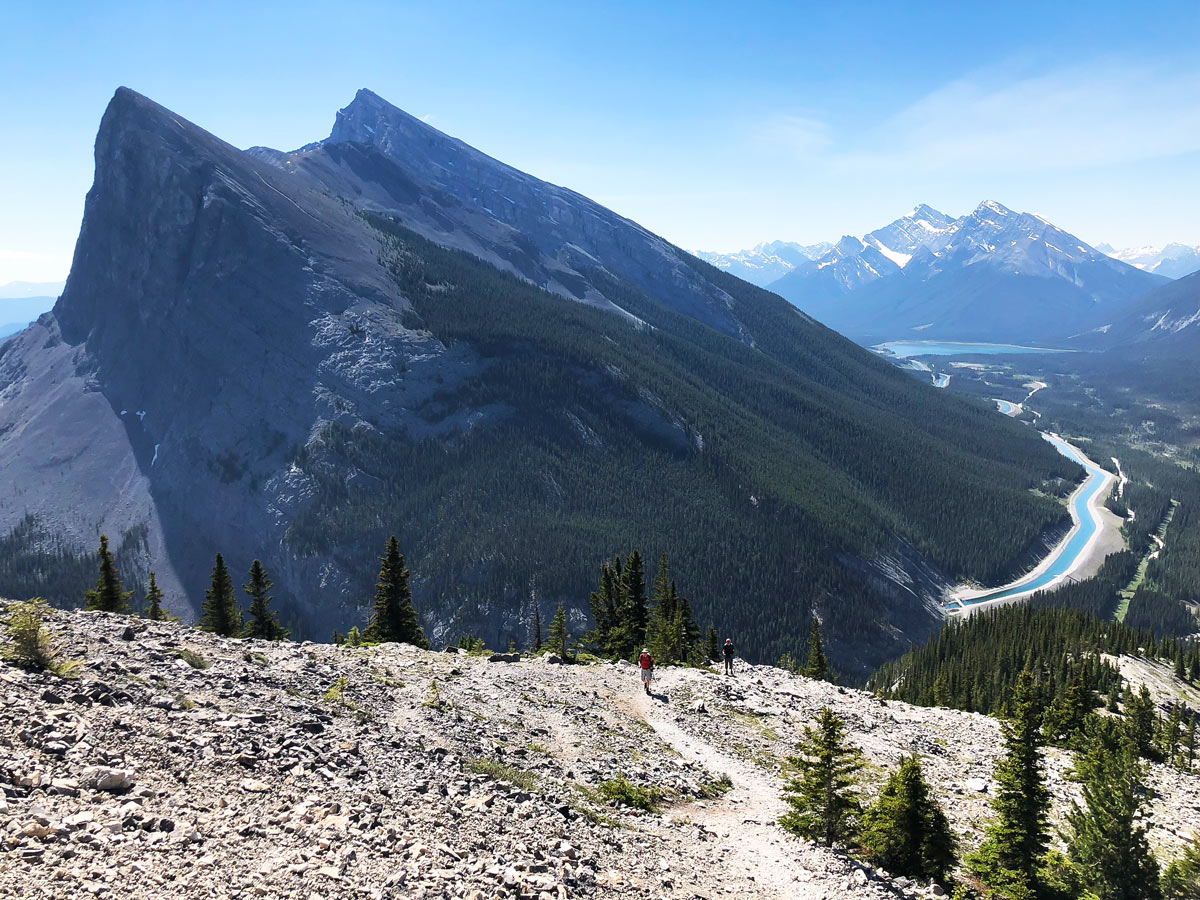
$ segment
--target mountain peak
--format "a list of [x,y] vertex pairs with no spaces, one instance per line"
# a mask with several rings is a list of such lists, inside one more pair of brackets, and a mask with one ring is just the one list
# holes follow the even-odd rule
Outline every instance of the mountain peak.
[[915,220],[921,220],[935,222],[943,222],[949,219],[945,214],[933,208],[926,204],[922,203],[915,206],[908,217]]
[[1014,214],[1012,210],[995,201],[989,200],[985,200],[979,204],[973,214],[977,216],[984,212],[989,212],[1001,216],[1008,216]]

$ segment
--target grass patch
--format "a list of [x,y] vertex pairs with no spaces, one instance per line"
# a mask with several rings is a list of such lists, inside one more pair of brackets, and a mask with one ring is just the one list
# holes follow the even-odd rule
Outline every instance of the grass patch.
[[698,787],[697,792],[697,796],[706,799],[715,799],[723,795],[732,789],[732,783],[730,778],[723,774],[715,779],[702,781]]
[[660,789],[639,787],[623,776],[606,781],[599,785],[598,794],[604,800],[612,804],[641,810],[652,813],[660,812],[658,804],[667,796]]
[[348,679],[343,675],[323,694],[323,701],[333,706],[351,710],[362,720],[370,719],[370,711],[364,707],[350,700],[346,695],[346,690],[348,686]]
[[431,680],[428,698],[422,702],[422,706],[439,710],[443,708],[445,704],[440,686],[436,678]]
[[185,648],[176,647],[171,649],[171,652],[186,662],[194,669],[202,670],[210,668],[212,663],[200,654]]
[[528,792],[536,791],[540,783],[538,776],[533,773],[491,759],[479,758],[468,761],[465,768],[471,773],[486,775],[494,780],[508,782]]

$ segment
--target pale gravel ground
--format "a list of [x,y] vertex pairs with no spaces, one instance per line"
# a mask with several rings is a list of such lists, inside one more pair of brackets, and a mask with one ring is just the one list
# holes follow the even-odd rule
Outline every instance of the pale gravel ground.
[[[938,798],[970,848],[990,814],[986,790],[1000,746],[998,722],[979,715],[882,703],[872,695],[741,663],[736,678],[699,670],[665,669],[647,699],[631,665],[555,666],[539,660],[504,663],[392,645],[371,649],[223,640],[175,625],[153,625],[124,641],[127,619],[99,614],[55,614],[55,626],[87,665],[74,683],[0,667],[0,895],[39,898],[240,898],[527,897],[643,897],[669,900],[929,896],[928,888],[889,880],[854,861],[786,834],[774,823],[782,809],[780,767],[819,708],[832,705],[868,759],[863,788],[870,796],[905,754],[918,751]],[[1200,822],[1200,779],[1155,766],[1154,843],[1173,852]],[[607,806],[586,792],[616,774],[672,794],[659,816]],[[98,763],[129,771],[134,786],[116,795],[89,787],[85,769]],[[1047,763],[1059,819],[1074,789],[1064,778],[1071,759],[1053,750]],[[530,773],[531,790],[471,771],[476,758]],[[733,788],[715,799],[699,799],[700,791],[724,774]],[[171,650],[188,647],[213,665],[194,670]],[[344,703],[322,698],[345,677]]]

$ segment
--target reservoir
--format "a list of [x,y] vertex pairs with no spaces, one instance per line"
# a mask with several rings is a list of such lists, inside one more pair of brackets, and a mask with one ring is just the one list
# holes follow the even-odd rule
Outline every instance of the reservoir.
[[874,345],[871,349],[884,354],[902,358],[918,356],[987,355],[1014,354],[1031,354],[1077,352],[1070,350],[1025,346],[1010,344],[931,341],[893,341]]

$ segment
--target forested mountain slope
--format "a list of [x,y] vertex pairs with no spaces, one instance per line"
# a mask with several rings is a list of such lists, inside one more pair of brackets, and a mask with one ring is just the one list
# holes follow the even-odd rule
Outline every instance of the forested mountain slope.
[[0,350],[0,530],[22,529],[0,573],[0,594],[49,593],[56,602],[78,601],[60,579],[51,591],[44,573],[67,547],[82,553],[108,532],[131,582],[155,568],[178,613],[199,605],[218,550],[238,573],[260,557],[271,572],[287,621],[303,636],[363,622],[385,538],[397,533],[414,574],[415,602],[436,641],[474,630],[492,643],[523,642],[534,603],[545,618],[561,599],[573,610],[576,635],[602,560],[637,546],[651,559],[665,551],[702,624],[713,621],[759,659],[798,649],[814,611],[823,618],[837,665],[858,672],[929,633],[940,619],[931,601],[942,578],[996,579],[1065,511],[1036,488],[1059,489],[1078,472],[1027,428],[913,380],[767,293],[717,270],[587,199],[509,168],[363,92],[340,114],[331,139],[290,153],[238,150],[124,88],[111,102],[96,142],[96,172],[68,284],[54,311]]

